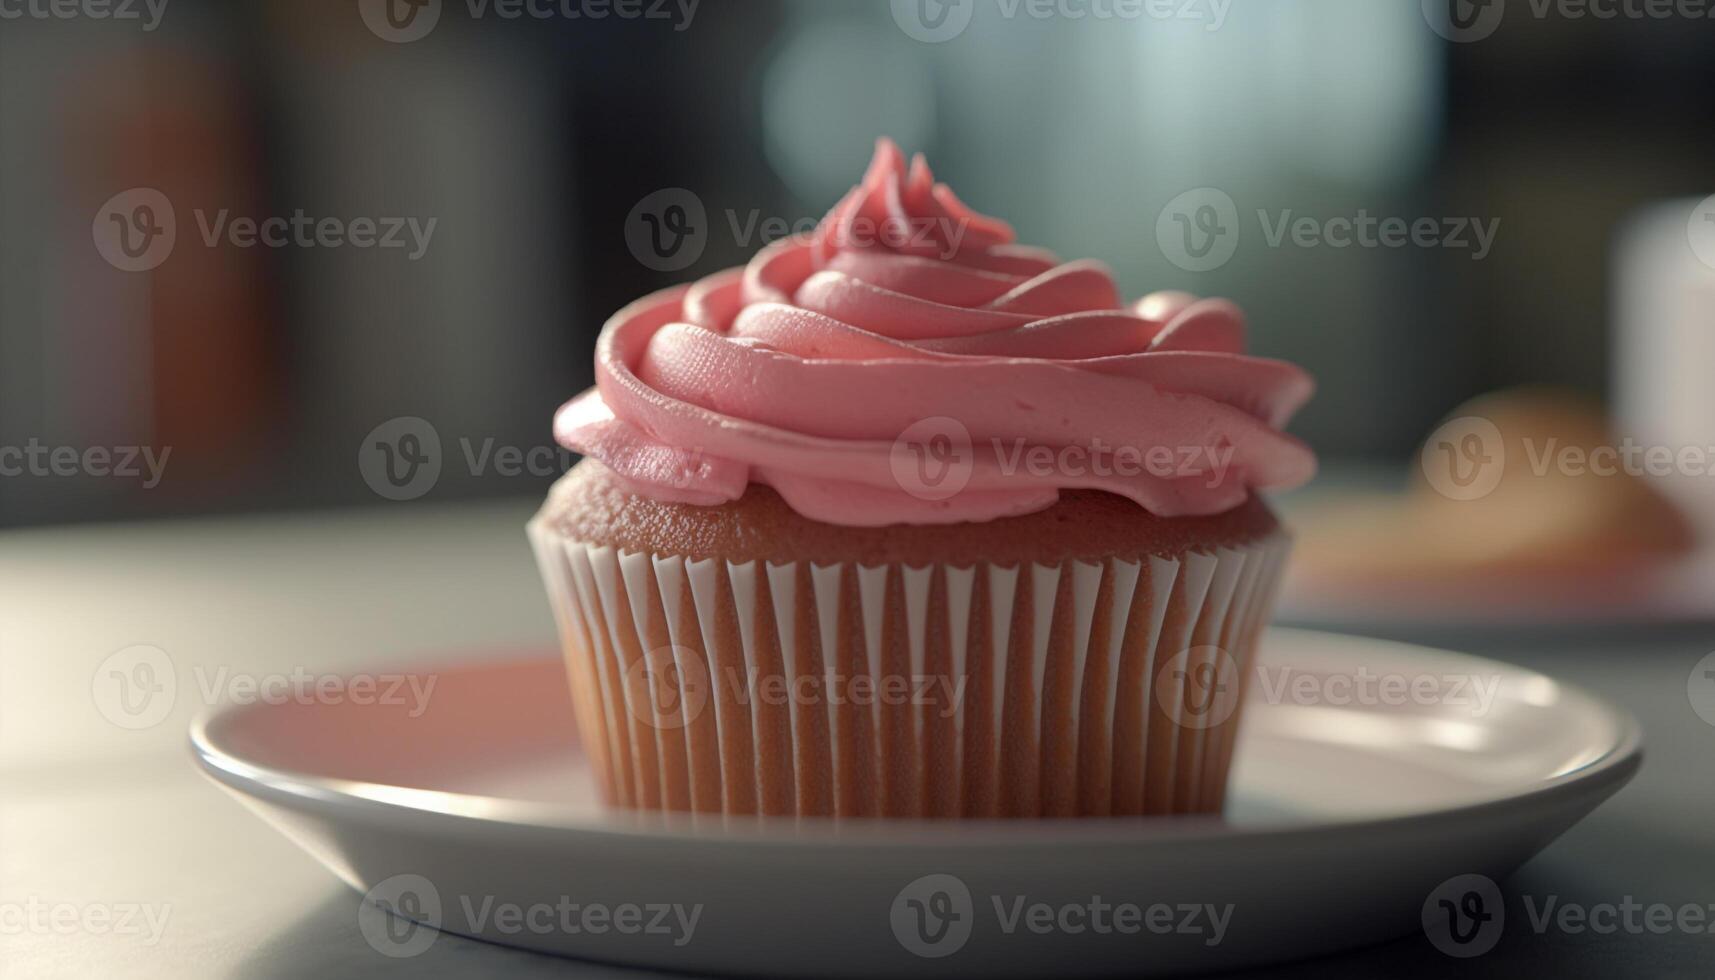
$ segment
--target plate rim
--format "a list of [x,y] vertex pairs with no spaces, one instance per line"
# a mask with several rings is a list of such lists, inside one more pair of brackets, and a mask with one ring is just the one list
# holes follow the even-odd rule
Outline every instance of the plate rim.
[[[289,806],[365,811],[377,816],[398,817],[406,814],[481,827],[505,827],[657,843],[678,842],[702,846],[949,847],[970,851],[990,847],[1128,846],[1211,841],[1288,842],[1333,834],[1407,832],[1420,825],[1486,815],[1566,796],[1609,796],[1630,781],[1643,764],[1643,730],[1633,713],[1583,688],[1526,667],[1459,652],[1367,636],[1273,626],[1269,633],[1370,644],[1452,658],[1518,675],[1541,677],[1584,699],[1613,720],[1616,736],[1597,757],[1524,790],[1504,790],[1458,804],[1387,815],[1270,826],[1232,825],[1218,816],[1174,816],[1166,819],[1104,818],[933,820],[798,818],[731,818],[607,810],[596,816],[563,813],[557,805],[477,794],[456,793],[316,775],[251,762],[222,747],[212,731],[237,714],[274,707],[263,702],[218,704],[201,712],[188,729],[188,749],[202,773],[232,792]],[[444,805],[449,796],[468,802],[454,809]]]

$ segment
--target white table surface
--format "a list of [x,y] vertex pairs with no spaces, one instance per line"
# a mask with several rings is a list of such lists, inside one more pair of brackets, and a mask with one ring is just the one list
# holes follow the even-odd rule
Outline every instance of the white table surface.
[[[554,959],[446,935],[412,960],[388,960],[365,943],[357,929],[358,898],[317,863],[196,772],[185,746],[185,728],[204,706],[204,682],[219,675],[368,670],[552,643],[552,628],[522,529],[535,502],[386,506],[347,512],[0,532],[0,977],[238,977],[639,976],[634,971]],[[1438,644],[1528,664],[1605,693],[1637,714],[1646,728],[1646,765],[1638,780],[1504,884],[1509,892],[1587,902],[1715,903],[1715,730],[1691,712],[1685,678],[1715,641],[1707,625],[1660,629],[1427,637]],[[1540,934],[1510,927],[1499,948],[1479,960],[1454,964],[1418,938],[1266,973],[1290,976],[1445,975],[1710,976],[1715,935]],[[178,693],[164,721],[136,732],[116,726],[101,712],[94,674],[108,655],[137,643],[166,650],[178,675]],[[151,911],[164,926],[158,936],[54,922],[45,908],[74,908],[79,916]]]

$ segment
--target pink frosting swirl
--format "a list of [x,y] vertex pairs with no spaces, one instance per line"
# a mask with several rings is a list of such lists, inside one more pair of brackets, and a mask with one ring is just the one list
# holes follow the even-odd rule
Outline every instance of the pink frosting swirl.
[[[617,312],[603,328],[596,350],[597,386],[562,406],[554,420],[557,441],[607,465],[631,490],[658,499],[701,505],[736,500],[752,482],[768,485],[807,518],[853,526],[984,520],[1048,508],[1064,488],[1110,490],[1163,517],[1219,513],[1241,504],[1254,489],[1294,487],[1314,475],[1310,449],[1280,429],[1314,389],[1307,374],[1292,364],[1244,355],[1244,317],[1232,303],[1163,291],[1124,306],[1107,267],[1090,260],[1062,262],[1048,251],[1016,244],[1010,226],[970,210],[915,157],[908,166],[896,145],[883,139],[861,184],[842,199],[811,235],[772,242],[746,266],[650,295]],[[913,465],[926,465],[955,481],[919,480]]]

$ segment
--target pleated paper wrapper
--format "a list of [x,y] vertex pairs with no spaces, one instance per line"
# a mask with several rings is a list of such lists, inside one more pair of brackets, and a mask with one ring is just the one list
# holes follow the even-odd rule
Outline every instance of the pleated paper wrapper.
[[620,807],[710,814],[912,818],[1066,817],[1219,812],[1257,639],[1270,610],[1290,540],[1282,531],[1249,545],[1161,558],[1014,565],[928,566],[745,562],[628,552],[571,540],[536,521],[529,528],[561,635],[579,733],[607,802]]

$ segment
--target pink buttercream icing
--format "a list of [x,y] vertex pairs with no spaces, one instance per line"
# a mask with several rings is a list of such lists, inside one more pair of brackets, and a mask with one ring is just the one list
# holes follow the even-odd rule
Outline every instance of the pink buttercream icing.
[[597,385],[560,408],[554,421],[557,441],[607,465],[634,491],[657,499],[704,505],[736,500],[752,482],[771,486],[801,515],[853,527],[983,520],[1046,509],[1064,488],[1093,488],[1120,494],[1161,517],[1214,514],[1239,505],[1255,489],[1296,487],[1315,473],[1311,450],[1280,429],[1314,390],[1310,377],[1293,364],[1245,355],[1243,314],[1230,302],[1163,291],[1124,306],[1107,267],[1091,260],[1064,262],[1045,250],[1017,244],[1008,224],[972,211],[933,178],[921,155],[907,164],[896,145],[883,139],[861,183],[808,235],[772,242],[747,265],[647,296],[616,313],[602,329],[596,352]]

